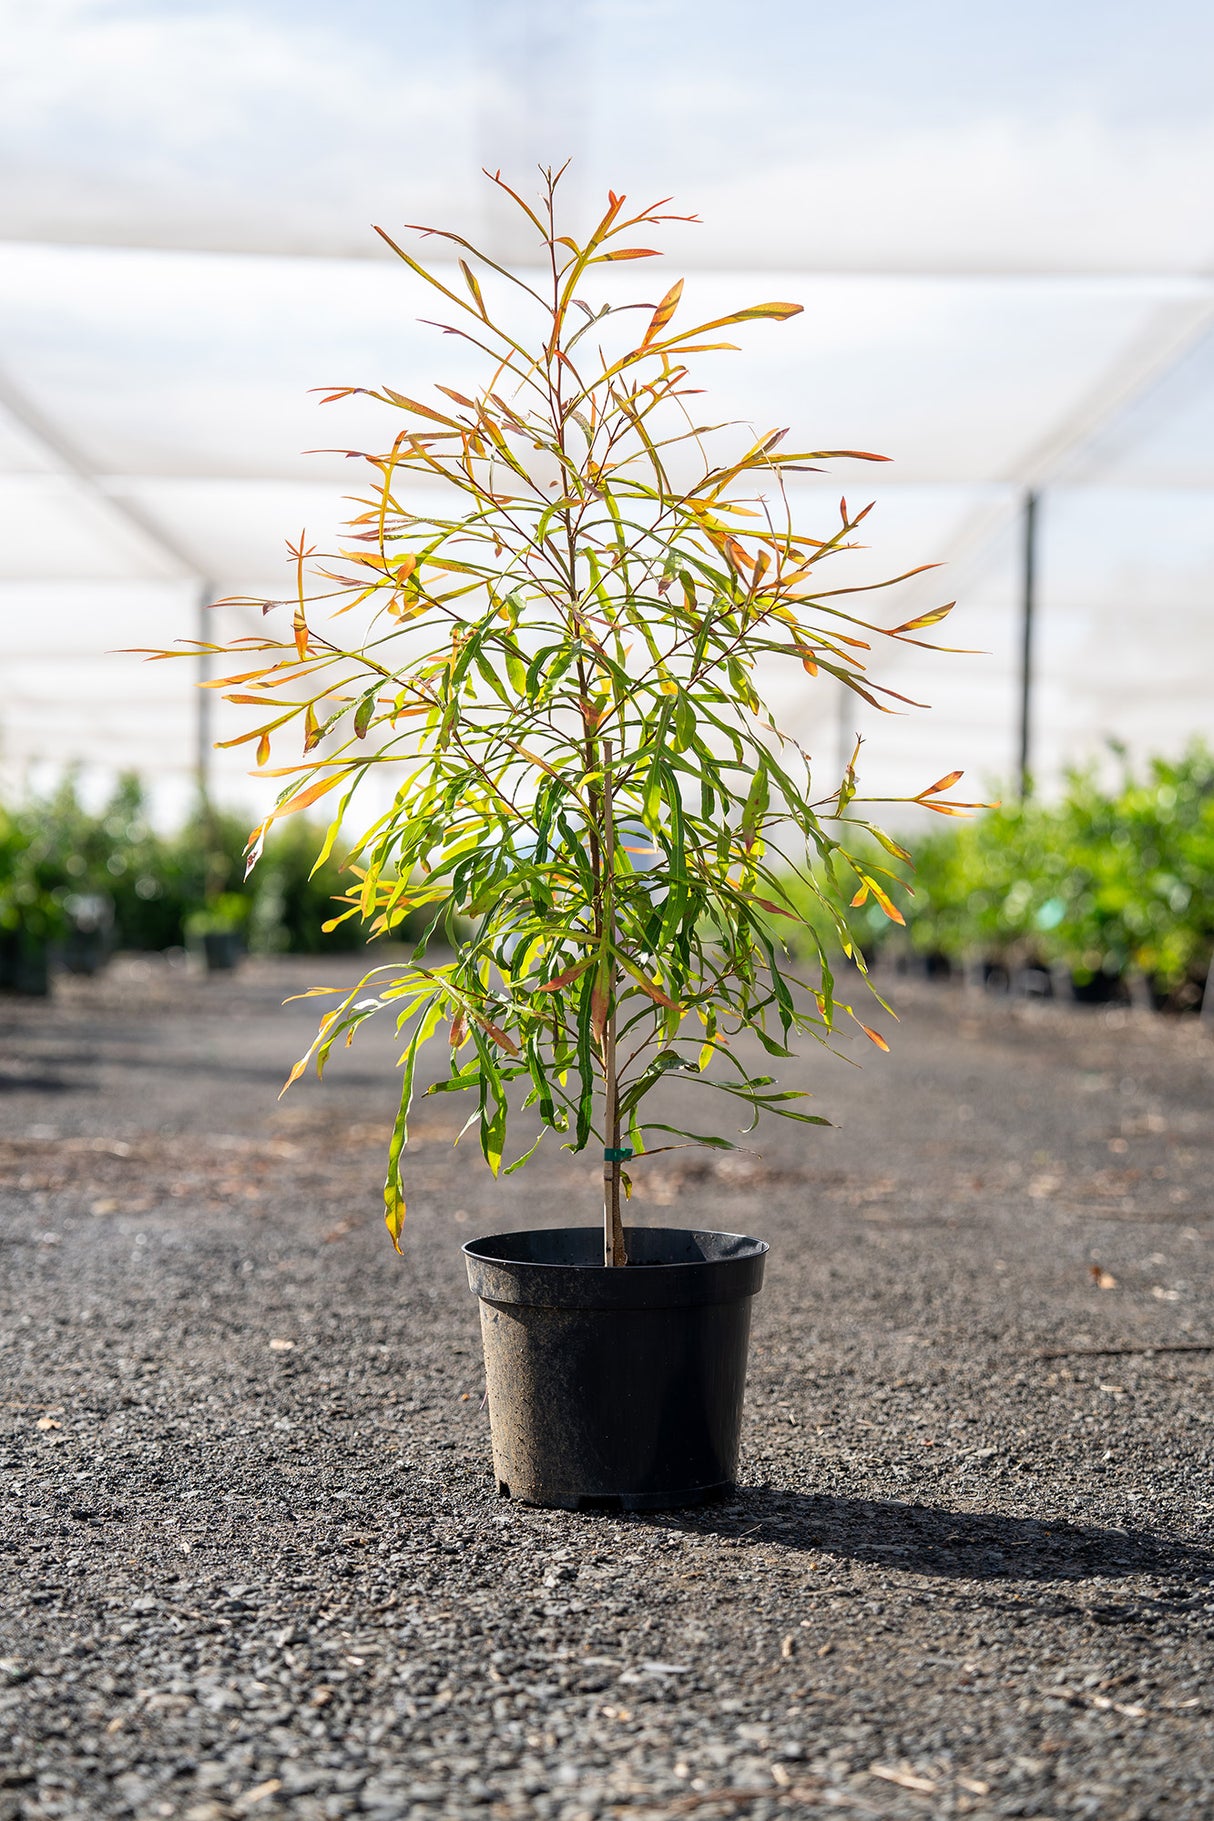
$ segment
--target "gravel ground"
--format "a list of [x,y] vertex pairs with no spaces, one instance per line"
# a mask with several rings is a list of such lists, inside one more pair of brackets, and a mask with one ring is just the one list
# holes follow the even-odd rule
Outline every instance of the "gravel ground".
[[684,1513],[614,1516],[549,1513],[499,1503],[491,1477],[476,1316],[457,1246],[474,1234],[595,1214],[593,1169],[556,1151],[500,1186],[449,1140],[462,1115],[445,1099],[422,1106],[404,1260],[389,1250],[377,1208],[393,1083],[383,1036],[335,1059],[329,1079],[275,1098],[315,1007],[278,1008],[284,993],[349,967],[252,963],[233,981],[200,980],[156,962],[119,962],[99,981],[65,982],[53,1004],[0,1003],[0,1185],[3,1511],[0,1591],[0,1818],[489,1817],[588,1821],[610,1816],[1094,1817],[1157,1821],[1214,1814],[1214,1545],[1208,1416],[1214,1318],[1208,1262],[1214,1044],[1206,1032],[1137,1012],[998,1005],[951,987],[899,986],[903,1020],[888,1058],[865,1046],[862,1072],[821,1056],[797,1067],[839,1130],[769,1129],[759,1156],[667,1158],[638,1169],[637,1219],[751,1230],[773,1246],[756,1315],[741,1484],[734,1502]]

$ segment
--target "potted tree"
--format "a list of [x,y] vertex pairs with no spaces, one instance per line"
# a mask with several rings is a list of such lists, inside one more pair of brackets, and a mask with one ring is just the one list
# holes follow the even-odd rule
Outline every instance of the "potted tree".
[[[687,364],[741,324],[787,320],[800,306],[769,301],[680,330],[681,280],[655,303],[624,303],[601,285],[605,267],[654,256],[635,239],[673,219],[660,203],[631,214],[617,194],[584,239],[564,233],[555,213],[559,174],[547,173],[537,206],[492,179],[526,218],[540,270],[509,272],[452,232],[441,234],[452,263],[435,272],[384,233],[407,268],[441,297],[462,351],[483,376],[423,401],[386,386],[329,388],[326,403],[365,392],[393,417],[384,449],[356,452],[368,484],[341,550],[317,568],[323,587],[310,594],[301,539],[290,628],[208,648],[239,659],[239,671],[212,684],[259,711],[246,734],[266,775],[288,779],[249,844],[253,864],[272,825],[327,798],[337,806],[317,864],[341,841],[354,882],[339,913],[386,937],[423,912],[426,925],[405,963],[386,961],[330,1010],[291,1079],[381,1013],[402,1031],[402,1094],[388,1155],[385,1220],[398,1251],[406,1205],[404,1160],[420,1050],[434,1040],[450,1062],[427,1092],[469,1094],[483,1158],[494,1174],[520,1169],[546,1137],[601,1159],[603,1224],[491,1236],[465,1245],[470,1282],[481,1298],[496,1470],[501,1489],[535,1503],[657,1505],[693,1502],[730,1484],[735,1468],[750,1300],[760,1283],[766,1246],[745,1236],[626,1225],[632,1170],[673,1145],[733,1146],[730,1135],[657,1105],[668,1083],[704,1085],[752,1124],[762,1113],[822,1125],[753,1055],[786,1059],[797,1036],[827,1041],[842,1016],[887,1046],[835,993],[829,944],[815,934],[808,970],[788,960],[777,931],[807,891],[849,955],[845,905],[870,899],[901,923],[884,871],[846,845],[858,827],[896,859],[905,852],[859,816],[855,759],[827,786],[764,701],[764,677],[786,665],[808,682],[829,678],[877,707],[889,696],[863,665],[874,630],[902,642],[945,617],[948,606],[875,630],[822,573],[865,516],[840,500],[837,525],[809,533],[797,525],[787,486],[829,459],[881,460],[864,452],[786,453],[783,432],[704,426]],[[388,770],[396,792],[367,828],[352,825],[356,793]],[[949,815],[953,772],[916,799]],[[302,737],[287,765],[269,768],[272,745]]]
[[15,816],[0,809],[0,990],[36,997],[46,997],[50,992],[54,950],[69,928],[64,902],[68,890],[64,882],[63,857],[45,837],[36,811],[28,807]]
[[189,913],[183,923],[187,944],[200,952],[206,973],[229,972],[238,967],[244,953],[244,936],[252,901],[240,892],[221,892],[212,897],[204,906]]

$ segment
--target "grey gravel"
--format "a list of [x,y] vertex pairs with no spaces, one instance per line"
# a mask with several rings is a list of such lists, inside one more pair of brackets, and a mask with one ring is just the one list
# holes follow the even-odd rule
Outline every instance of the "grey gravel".
[[386,1034],[334,1059],[328,1079],[275,1096],[316,1008],[278,1005],[289,990],[350,976],[349,963],[259,962],[228,982],[132,959],[95,981],[65,982],[53,1004],[0,1001],[0,1185],[3,1513],[0,1530],[0,1820],[478,1817],[977,1817],[1159,1821],[1214,1813],[1214,1541],[1208,1352],[1149,1350],[1214,1345],[1209,1256],[1214,1043],[1198,1029],[1141,1013],[995,1004],[953,986],[900,985],[892,1056],[844,1045],[862,1071],[816,1054],[794,1069],[838,1131],[767,1130],[758,1155],[681,1153],[637,1167],[636,1219],[750,1230],[773,1244],[756,1318],[741,1487],[733,1501],[698,1511],[632,1517],[547,1513],[499,1503],[491,1480],[476,1318],[457,1247],[474,1234],[595,1214],[593,1170],[557,1150],[500,1185],[449,1140],[463,1117],[447,1099],[422,1103],[403,1261],[390,1252],[376,1206],[394,1083]]

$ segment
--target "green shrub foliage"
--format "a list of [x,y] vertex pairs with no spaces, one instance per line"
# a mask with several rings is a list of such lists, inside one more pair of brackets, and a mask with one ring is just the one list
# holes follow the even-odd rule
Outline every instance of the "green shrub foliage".
[[917,841],[912,900],[907,912],[909,942],[918,953],[991,960],[1057,962],[1069,968],[1080,982],[1133,971],[1148,977],[1160,999],[1180,1006],[1193,1002],[1214,953],[1214,752],[1195,742],[1178,759],[1152,758],[1137,771],[1121,757],[1121,779],[1109,789],[1094,767],[1069,773],[1063,798],[1050,806],[1031,800],[998,807],[969,824]]

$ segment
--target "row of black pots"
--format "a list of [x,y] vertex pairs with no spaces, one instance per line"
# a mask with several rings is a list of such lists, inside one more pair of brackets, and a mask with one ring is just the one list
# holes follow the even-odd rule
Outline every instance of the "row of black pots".
[[[1101,1007],[1135,1004],[1135,988],[1126,973],[1103,969],[1088,971],[1072,970],[1034,958],[1018,962],[989,958],[965,965],[940,952],[920,954],[902,951],[893,962],[894,972],[903,977],[918,977],[935,981],[968,978],[991,995],[1033,999],[1068,1000],[1076,1004]],[[1192,976],[1178,984],[1167,984],[1153,976],[1141,980],[1142,999],[1155,1010],[1168,1013],[1201,1013],[1206,996],[1207,982],[1204,977]]]
[[[72,929],[61,941],[53,942],[31,936],[23,931],[0,931],[0,991],[34,997],[48,996],[53,974],[57,967],[72,975],[95,976],[108,964],[112,951],[108,931],[101,929]],[[226,931],[205,933],[200,940],[200,950],[207,973],[230,972],[238,966],[245,952],[240,934]]]

